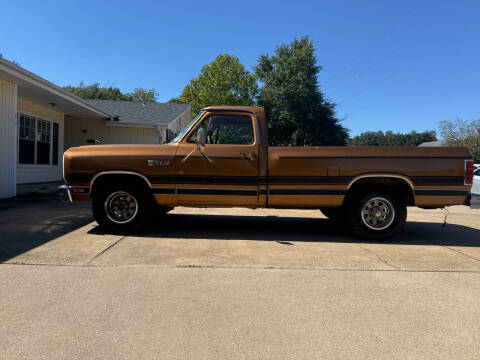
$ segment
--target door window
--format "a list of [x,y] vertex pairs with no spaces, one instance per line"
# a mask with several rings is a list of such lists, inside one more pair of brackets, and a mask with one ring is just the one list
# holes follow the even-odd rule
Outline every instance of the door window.
[[206,144],[218,144],[241,145],[250,145],[254,143],[254,136],[252,119],[248,116],[232,115],[212,115],[202,121],[189,138],[187,142],[194,143],[199,129],[202,128],[206,135]]

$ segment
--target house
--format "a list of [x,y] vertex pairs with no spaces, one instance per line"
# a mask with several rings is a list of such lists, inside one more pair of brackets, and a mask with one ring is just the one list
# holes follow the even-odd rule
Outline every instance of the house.
[[150,144],[161,143],[171,140],[186,126],[191,119],[191,105],[150,102],[145,103],[139,102],[107,100],[85,100],[92,106],[111,115],[109,119],[100,121],[96,119],[65,116],[65,148],[82,145],[89,143],[113,144],[132,143]]
[[191,107],[186,104],[170,104],[91,100],[84,100],[15,64],[0,57],[0,198],[12,197],[19,193],[31,190],[48,183],[53,184],[62,180],[62,154],[68,147],[97,143],[107,144],[126,143],[158,144],[172,139],[175,134],[191,120]]

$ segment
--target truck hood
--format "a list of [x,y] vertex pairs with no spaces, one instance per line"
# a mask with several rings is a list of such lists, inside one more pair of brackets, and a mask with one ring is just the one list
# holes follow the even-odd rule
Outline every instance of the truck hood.
[[[170,144],[160,145],[92,145],[71,148],[66,151],[63,158],[64,180],[68,185],[73,179],[80,185],[88,185],[93,175],[102,171],[125,170],[129,170],[144,174],[154,168],[147,168],[147,160],[163,160],[173,162],[177,148],[177,144],[171,143]],[[173,171],[173,166],[167,166],[162,168],[161,172]],[[155,167],[156,172],[160,171]]]

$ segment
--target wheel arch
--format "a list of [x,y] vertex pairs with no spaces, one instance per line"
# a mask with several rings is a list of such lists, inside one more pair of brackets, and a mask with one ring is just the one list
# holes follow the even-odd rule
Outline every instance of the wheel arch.
[[344,203],[363,190],[378,189],[392,190],[404,197],[407,205],[415,205],[414,186],[410,178],[406,176],[398,174],[393,174],[373,173],[371,174],[364,174],[357,176],[351,181],[347,187],[347,191],[344,199]]
[[150,190],[152,186],[148,179],[143,174],[136,172],[130,171],[114,170],[109,171],[103,171],[96,174],[94,176],[90,182],[90,186],[89,199],[93,196],[96,190],[100,188],[109,179],[110,179],[117,183],[120,182],[133,182],[141,186],[145,187],[145,190]]

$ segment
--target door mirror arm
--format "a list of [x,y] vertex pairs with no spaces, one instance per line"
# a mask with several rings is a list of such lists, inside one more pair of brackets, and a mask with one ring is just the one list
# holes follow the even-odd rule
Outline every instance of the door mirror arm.
[[198,150],[202,155],[206,159],[212,164],[213,164],[213,160],[201,149],[206,146],[205,145],[205,137],[206,139],[205,133],[203,128],[200,128],[197,132],[195,143],[196,145],[194,149],[184,157],[185,158],[180,161],[184,162],[193,154],[195,150]]
[[212,164],[213,164],[213,160],[204,152],[199,144],[197,144],[197,148],[199,151],[205,158],[206,159]]

